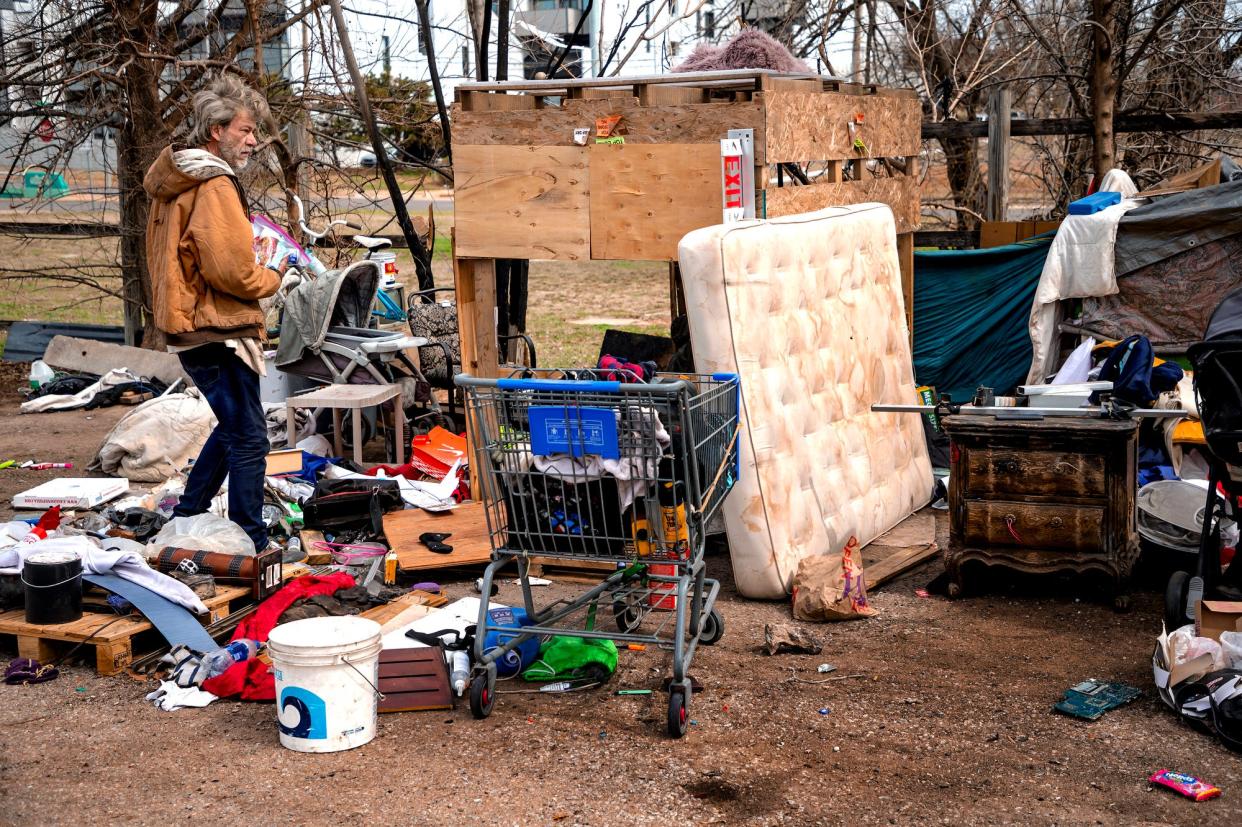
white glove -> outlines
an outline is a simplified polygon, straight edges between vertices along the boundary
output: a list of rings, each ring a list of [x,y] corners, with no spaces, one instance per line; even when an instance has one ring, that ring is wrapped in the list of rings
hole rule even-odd
[[[215,695],[195,687],[183,688],[170,681],[162,681],[158,689],[146,695],[146,699],[153,702],[157,708],[169,712],[188,707],[199,708],[205,707],[218,699]]]

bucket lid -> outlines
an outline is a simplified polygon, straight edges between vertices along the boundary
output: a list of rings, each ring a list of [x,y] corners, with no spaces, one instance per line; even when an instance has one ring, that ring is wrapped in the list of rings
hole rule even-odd
[[[381,625],[370,619],[351,616],[310,618],[277,625],[268,636],[268,648],[274,652],[281,651],[293,653],[332,652],[350,652],[370,644],[381,635]]]
[[[26,564],[47,565],[60,565],[82,560],[76,552],[62,550],[49,550],[35,553],[26,558]]]

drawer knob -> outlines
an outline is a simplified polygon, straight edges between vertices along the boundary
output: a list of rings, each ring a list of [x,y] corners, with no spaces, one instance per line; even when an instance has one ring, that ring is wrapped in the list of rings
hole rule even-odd
[[[1008,474],[1017,474],[1020,470],[1020,464],[1015,460],[1004,460],[1002,461],[998,461],[995,466],[998,472]]]
[[[1063,518],[1059,517],[1053,517],[1049,522],[1049,527],[1054,529],[1058,529],[1063,528],[1065,524]]]

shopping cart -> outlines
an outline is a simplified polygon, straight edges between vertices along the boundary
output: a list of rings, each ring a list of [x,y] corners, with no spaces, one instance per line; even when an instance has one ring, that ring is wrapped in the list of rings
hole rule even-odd
[[[672,677],[669,683],[668,730],[675,738],[685,734],[691,690],[688,668],[699,643],[714,644],[724,633],[723,621],[714,607],[720,584],[704,575],[705,528],[738,476],[739,381],[733,374],[661,376],[651,383],[606,381],[600,371],[561,371],[542,369],[503,379],[484,379],[462,374],[455,379],[465,392],[468,421],[475,439],[475,465],[493,553],[483,577],[470,692],[470,708],[475,718],[487,718],[494,704],[498,664],[528,640],[554,634],[652,645],[672,651]],[[577,597],[536,607],[528,573],[531,556],[616,563],[616,571]],[[516,560],[528,624],[517,627],[499,625],[488,610],[492,581],[499,571]],[[599,602],[610,604],[617,631],[595,628]]]

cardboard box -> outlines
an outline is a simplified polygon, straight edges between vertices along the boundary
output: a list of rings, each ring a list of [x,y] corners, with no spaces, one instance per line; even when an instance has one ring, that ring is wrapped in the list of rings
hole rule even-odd
[[[1234,601],[1202,600],[1196,608],[1196,635],[1219,641],[1220,633],[1227,631],[1242,631],[1242,602]]]
[[[12,503],[15,508],[23,509],[46,509],[58,505],[64,508],[92,508],[126,493],[129,489],[129,480],[122,478],[62,478],[49,481],[14,496]]]
[[[303,467],[302,453],[300,449],[295,448],[273,451],[269,452],[266,459],[266,468],[265,475],[270,476],[301,472]]]

